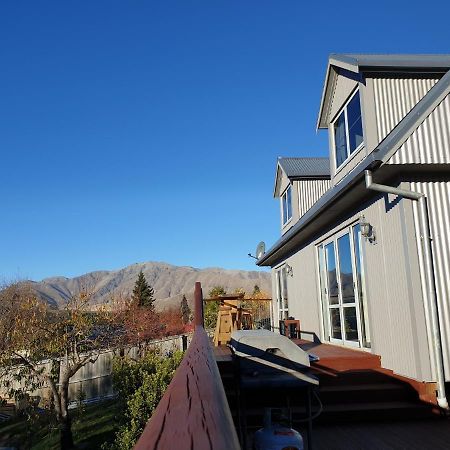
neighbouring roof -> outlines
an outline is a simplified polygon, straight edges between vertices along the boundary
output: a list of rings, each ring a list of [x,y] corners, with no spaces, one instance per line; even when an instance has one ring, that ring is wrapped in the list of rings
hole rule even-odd
[[[278,162],[288,178],[292,179],[303,178],[315,178],[319,177],[330,178],[330,163],[328,157],[279,157]]]
[[[421,55],[413,54],[330,54],[326,74],[318,118],[317,124],[317,128],[327,128],[327,110],[331,97],[331,88],[334,84],[340,69],[346,70],[358,74],[365,72],[394,72],[411,71],[440,72],[445,73],[450,67],[450,54]]]
[[[269,266],[291,252],[316,230],[341,214],[343,208],[360,201],[369,194],[363,184],[364,173],[365,169],[374,169],[385,163],[392,155],[424,121],[444,98],[450,94],[450,69],[378,145],[378,146],[336,185],[327,191],[300,219],[296,224],[273,245],[255,264],[262,266]],[[449,170],[441,164],[440,170]],[[342,203],[340,208],[335,207],[338,202]],[[328,214],[323,214],[326,210]]]

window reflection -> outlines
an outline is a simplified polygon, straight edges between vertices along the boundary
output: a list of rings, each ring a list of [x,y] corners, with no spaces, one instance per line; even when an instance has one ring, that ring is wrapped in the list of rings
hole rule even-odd
[[[338,239],[338,251],[339,259],[340,277],[342,300],[343,303],[355,303],[354,284],[352,266],[351,256],[350,239],[349,234],[345,234],[345,235]]]
[[[329,303],[332,304],[339,304],[338,295],[338,286],[336,268],[336,263],[335,256],[334,245],[335,244],[331,243],[325,246],[327,266],[328,277],[328,281]]]

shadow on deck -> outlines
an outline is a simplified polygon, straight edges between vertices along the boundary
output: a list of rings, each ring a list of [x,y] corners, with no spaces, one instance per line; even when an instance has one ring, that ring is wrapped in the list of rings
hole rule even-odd
[[[294,340],[302,349],[319,357],[319,361],[311,363],[311,369],[321,381],[317,393],[323,405],[323,411],[314,422],[314,449],[357,449],[450,448],[450,420],[439,415],[436,406],[430,402],[430,397],[425,383],[419,383],[396,375],[391,371],[382,368],[380,357],[371,353],[318,342]],[[303,421],[305,409],[300,396],[287,392],[262,392],[256,394],[246,413],[248,418],[247,441],[251,443],[251,436],[262,425],[263,405],[279,407],[281,401],[289,397],[292,414],[292,426],[304,435],[305,427]],[[238,401],[236,397],[236,382],[231,351],[226,345],[214,349],[216,359],[234,419],[238,417]],[[316,411],[320,407],[316,403]]]

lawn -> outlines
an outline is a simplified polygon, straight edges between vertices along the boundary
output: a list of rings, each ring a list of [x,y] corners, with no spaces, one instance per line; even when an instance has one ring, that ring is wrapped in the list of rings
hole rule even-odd
[[[77,418],[77,411],[72,410],[73,416],[73,429],[74,441],[77,448],[85,450],[98,450],[103,443],[113,442],[116,426],[117,403],[114,400],[93,405],[87,406],[83,414]],[[0,424],[0,446],[14,446],[20,449],[45,450],[59,450],[59,435],[57,431],[50,432],[43,427],[30,434],[31,429],[29,424],[24,419],[14,419],[16,420]]]

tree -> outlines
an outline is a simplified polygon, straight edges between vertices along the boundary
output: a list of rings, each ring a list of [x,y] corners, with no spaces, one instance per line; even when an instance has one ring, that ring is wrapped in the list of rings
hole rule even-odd
[[[154,296],[154,291],[152,287],[148,285],[148,284],[142,270],[141,270],[138,275],[132,295],[132,299],[135,304],[140,307],[154,308],[154,299],[153,294]]]
[[[164,330],[163,332],[165,336],[172,336],[179,335],[184,333],[185,329],[180,312],[177,308],[172,308],[164,311],[160,313],[160,321],[162,325]]]
[[[255,297],[260,294],[261,291],[259,285],[256,284],[254,287],[252,295],[252,297]]]
[[[53,310],[45,303],[37,299],[30,287],[22,284],[13,284],[0,291],[0,379],[11,395],[17,398],[39,387],[48,386],[52,395],[51,407],[59,426],[61,449],[69,449],[73,447],[71,421],[68,410],[69,398],[69,380],[81,368],[90,362],[94,363],[99,354],[99,349],[113,345],[115,340],[121,338],[121,330],[114,321],[111,313],[104,310],[91,311],[88,306],[94,292],[87,290],[83,290],[71,298],[63,310]],[[51,359],[51,365],[41,363],[46,359]]]
[[[219,302],[211,301],[207,301],[204,310],[204,325],[206,329],[210,329],[216,326],[219,309]],[[214,286],[209,293],[209,298],[215,298],[221,296],[226,295],[225,287],[221,286]]]
[[[184,294],[182,298],[180,307],[182,320],[183,324],[186,325],[190,322],[191,310],[189,307],[187,300],[185,295]]]

